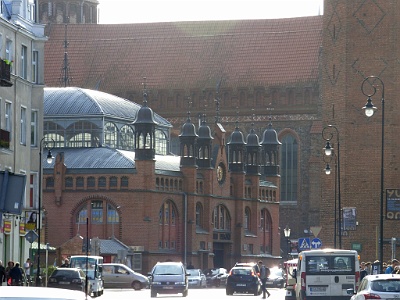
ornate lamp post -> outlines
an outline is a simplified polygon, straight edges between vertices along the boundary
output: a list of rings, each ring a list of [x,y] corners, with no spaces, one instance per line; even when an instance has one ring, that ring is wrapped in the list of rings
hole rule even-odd
[[[287,249],[287,261],[289,258],[289,241],[291,230],[288,226],[287,224],[286,227],[284,229],[284,235],[286,239]]]
[[[338,224],[337,216],[338,212],[337,211],[337,157],[335,153],[333,153],[333,155],[328,156],[324,155],[323,157],[324,161],[326,164],[325,170],[324,170],[326,175],[330,175],[331,173],[331,167],[330,165],[332,161],[334,158],[335,168],[334,192],[334,240],[334,248],[338,247],[337,246],[337,237],[338,233],[337,228],[337,222]]]
[[[37,263],[36,286],[40,286],[41,284],[40,271],[40,261],[41,239],[42,216],[41,214],[42,208],[42,149],[44,149],[48,151],[47,156],[47,163],[50,164],[52,163],[54,158],[51,153],[52,148],[49,147],[49,143],[48,139],[46,142],[45,137],[43,137],[40,142],[39,155],[39,167],[38,190],[38,244],[38,249],[37,253],[38,257]],[[53,145],[53,147],[55,142],[52,138],[51,141]]]
[[[381,158],[380,191],[380,219],[379,242],[379,253],[380,273],[383,269],[383,222],[384,214],[383,210],[384,196],[384,120],[385,122],[384,113],[384,83],[379,77],[375,76],[367,76],[363,81],[361,85],[361,90],[364,95],[367,96],[367,102],[363,108],[367,117],[371,117],[374,113],[377,108],[373,105],[371,97],[375,95],[377,91],[377,87],[372,84],[376,81],[379,82],[382,88],[381,103],[382,107],[381,128]],[[365,83],[368,82],[369,89],[370,91],[372,87],[372,93],[370,94],[366,92]]]
[[[337,193],[338,203],[337,207],[338,217],[338,225],[339,249],[342,249],[342,225],[341,202],[341,188],[340,181],[341,183],[340,176],[340,145],[339,132],[336,126],[332,125],[327,125],[329,126],[324,127],[322,131],[322,136],[326,142],[326,144],[324,148],[324,152],[326,156],[332,156],[334,150],[331,144],[331,141],[334,136],[334,133],[336,133],[337,145],[337,171],[335,175],[337,179]],[[329,175],[330,171],[328,173],[326,168],[325,172]],[[335,238],[336,236],[336,225],[335,227]],[[335,226],[336,224],[336,215],[335,217]],[[336,187],[335,189],[335,196],[336,194]],[[336,205],[336,199],[335,201],[335,207]],[[335,210],[335,216],[336,214],[336,208]],[[335,243],[336,245],[336,238]]]

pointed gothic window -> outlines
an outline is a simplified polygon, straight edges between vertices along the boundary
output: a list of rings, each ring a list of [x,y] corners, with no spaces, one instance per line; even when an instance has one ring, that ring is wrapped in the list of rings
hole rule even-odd
[[[280,199],[281,202],[286,201],[297,201],[298,199],[298,143],[296,139],[292,135],[288,134],[281,139],[282,143],[281,148],[281,161],[280,165],[281,175],[281,186],[280,190],[281,194]]]

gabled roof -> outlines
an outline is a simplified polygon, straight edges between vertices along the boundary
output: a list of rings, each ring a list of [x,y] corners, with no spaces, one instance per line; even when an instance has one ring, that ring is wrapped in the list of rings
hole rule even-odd
[[[175,89],[215,87],[216,82],[223,78],[225,86],[235,87],[248,85],[255,86],[276,85],[283,83],[316,80],[318,76],[319,51],[322,44],[322,16],[280,19],[182,22],[136,24],[67,24],[69,66],[73,85],[93,89],[99,89],[119,96],[122,91],[127,92],[141,90],[142,77],[146,77],[149,89]],[[45,46],[45,82],[47,86],[60,86],[61,69],[64,57],[64,24],[49,26],[49,39]]]

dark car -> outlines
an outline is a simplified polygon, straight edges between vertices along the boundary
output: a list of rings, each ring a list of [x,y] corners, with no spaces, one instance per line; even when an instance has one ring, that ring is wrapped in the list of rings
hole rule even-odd
[[[148,274],[150,281],[151,298],[157,297],[157,294],[175,294],[182,293],[183,298],[188,295],[188,275],[184,266],[181,262],[159,262],[153,267],[152,271]]]
[[[285,284],[285,280],[286,281],[284,272],[281,268],[273,267],[274,268],[270,268],[270,275],[266,283],[269,287],[283,288]]]
[[[74,290],[85,291],[85,283],[86,285],[85,277],[85,273],[81,269],[77,268],[59,268],[55,269],[49,278],[47,286],[50,287],[60,288]]]
[[[226,285],[228,274],[227,270],[223,268],[214,268],[212,269],[207,269],[203,272],[206,276],[207,286],[210,287],[214,286],[218,287],[221,285]]]
[[[258,276],[254,267],[248,266],[238,266],[232,268],[227,278],[226,289],[226,295],[232,295],[235,293],[241,293],[252,294],[255,296],[260,295],[262,291],[261,287],[262,285],[261,281]]]

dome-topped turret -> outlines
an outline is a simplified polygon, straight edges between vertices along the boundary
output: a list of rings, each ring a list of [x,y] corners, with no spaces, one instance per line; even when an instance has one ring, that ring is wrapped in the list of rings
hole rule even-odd
[[[157,124],[157,123],[154,119],[154,114],[153,110],[149,107],[147,105],[147,94],[145,91],[143,94],[144,97],[143,106],[138,110],[136,118],[133,124]]]
[[[231,138],[228,144],[234,144],[245,145],[244,137],[242,132],[241,132],[237,126],[236,127],[232,134],[231,133]]]
[[[211,131],[210,127],[206,124],[205,117],[204,115],[202,121],[198,131],[198,135],[200,139],[213,139],[211,132]]]
[[[202,120],[201,125],[198,130],[197,147],[197,166],[200,168],[210,168],[211,166],[211,150],[213,137],[212,136],[210,127],[207,125],[206,121],[206,117],[204,114]]]
[[[185,123],[182,127],[180,137],[197,137],[196,129],[194,124],[191,122],[190,115],[189,115]]]
[[[263,139],[261,143],[261,145],[281,145],[281,141],[280,143],[277,136],[277,132],[272,128],[272,125],[271,120],[270,122],[267,129],[264,131],[263,135]]]
[[[251,128],[250,132],[247,136],[246,141],[247,146],[258,146],[260,145],[259,138],[254,129],[255,128]]]

